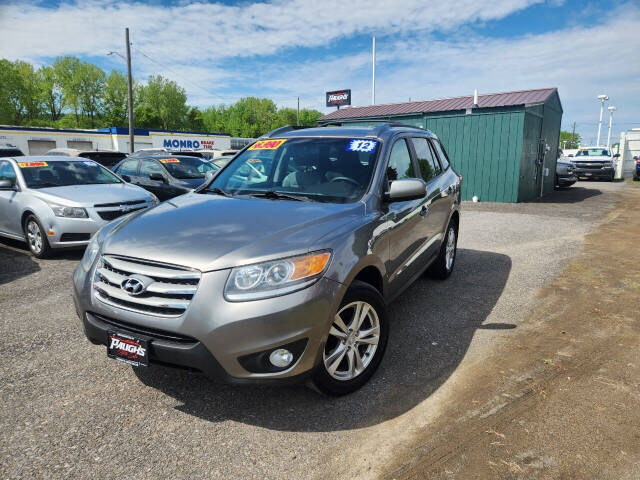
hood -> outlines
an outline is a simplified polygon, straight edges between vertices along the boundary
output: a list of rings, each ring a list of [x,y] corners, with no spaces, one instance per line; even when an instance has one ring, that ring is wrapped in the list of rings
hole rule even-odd
[[[246,197],[226,197],[207,194],[189,193],[145,210],[121,223],[106,236],[102,249],[104,253],[120,255],[191,267],[204,271],[215,270],[303,253],[328,246],[318,244],[319,240],[347,222],[351,222],[364,215],[363,203],[334,204],[280,200]]]
[[[37,189],[31,190],[35,195],[46,201],[52,201],[63,205],[76,206],[91,207],[96,204],[111,203],[139,200],[150,200],[154,198],[150,193],[140,187],[126,183],[119,183],[117,184],[99,184],[53,187]]]
[[[205,178],[198,178],[196,179],[179,179],[179,180],[183,185],[184,187],[194,189],[203,184],[205,180]]]
[[[609,156],[581,156],[579,157],[574,157],[573,162],[594,162],[613,161],[613,158]]]

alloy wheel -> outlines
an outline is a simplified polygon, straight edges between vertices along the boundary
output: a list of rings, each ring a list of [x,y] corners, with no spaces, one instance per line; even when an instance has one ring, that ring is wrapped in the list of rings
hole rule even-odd
[[[334,318],[325,347],[323,357],[325,369],[330,376],[338,380],[344,381],[353,379],[365,371],[375,355],[380,338],[380,323],[377,312],[369,303],[362,301],[357,301],[348,304],[341,308]]]
[[[27,224],[27,237],[30,247],[36,254],[40,254],[42,252],[43,242],[42,233],[39,226],[35,220],[30,220]]]
[[[447,236],[447,241],[446,245],[445,258],[446,269],[451,271],[454,262],[456,250],[456,236],[454,228],[449,228]]]

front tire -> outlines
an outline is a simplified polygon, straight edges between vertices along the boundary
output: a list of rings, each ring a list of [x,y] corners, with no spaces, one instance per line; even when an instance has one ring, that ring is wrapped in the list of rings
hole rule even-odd
[[[444,240],[437,258],[431,265],[427,271],[428,275],[439,280],[443,280],[449,277],[453,270],[457,253],[457,238],[458,230],[457,225],[453,220],[448,225]]]
[[[385,351],[388,339],[389,328],[384,300],[378,290],[366,283],[355,280],[348,289],[330,327],[328,337],[323,349],[321,361],[311,380],[314,388],[322,393],[332,396],[339,396],[351,393],[363,386],[377,370]]]
[[[29,215],[25,221],[23,226],[25,238],[30,251],[37,258],[41,259],[51,257],[52,251],[45,233],[45,231],[35,215]]]

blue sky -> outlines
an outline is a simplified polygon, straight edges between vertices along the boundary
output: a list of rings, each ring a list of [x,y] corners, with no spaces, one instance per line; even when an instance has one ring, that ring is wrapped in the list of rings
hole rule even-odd
[[[298,95],[303,106],[324,110],[324,91],[351,87],[354,105],[367,105],[371,97],[371,37],[376,34],[378,55],[376,86],[377,104],[471,94],[476,87],[482,93],[558,86],[564,109],[563,128],[568,129],[573,121],[587,142],[595,141],[599,109],[597,94],[606,93],[617,108],[614,119],[613,138],[619,138],[619,131],[640,126],[639,1],[506,0],[445,2],[416,0],[393,1],[367,0],[337,1],[283,0],[271,2],[207,2],[182,0],[178,2],[134,2],[90,0],[86,1],[0,1],[0,57],[30,61],[38,65],[50,63],[59,55],[75,55],[109,69],[125,70],[121,58],[105,55],[110,49],[124,53],[124,26],[131,27],[134,76],[142,82],[150,74],[160,74],[177,81],[187,90],[190,103],[202,106],[231,102],[245,95],[272,97],[278,105],[294,106]]]

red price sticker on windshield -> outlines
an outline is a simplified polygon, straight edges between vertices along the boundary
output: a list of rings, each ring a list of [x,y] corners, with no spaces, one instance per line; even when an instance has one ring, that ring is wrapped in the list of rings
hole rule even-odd
[[[180,160],[176,158],[166,158],[164,159],[160,159],[160,162],[163,163],[180,163]]]
[[[248,150],[273,150],[278,149],[284,142],[285,144],[286,139],[272,139],[268,140],[262,140],[258,141],[251,146]]]
[[[21,168],[44,167],[48,166],[47,162],[41,161],[33,161],[31,162],[18,162],[18,166]]]

